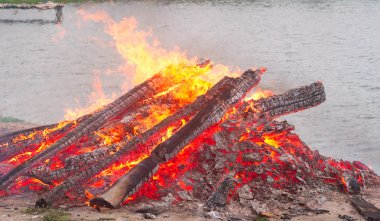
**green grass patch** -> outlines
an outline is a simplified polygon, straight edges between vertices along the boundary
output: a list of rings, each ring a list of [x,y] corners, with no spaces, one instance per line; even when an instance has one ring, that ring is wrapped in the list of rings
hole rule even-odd
[[[263,216],[259,216],[259,217],[254,220],[257,221],[269,221],[269,219],[268,218]]]
[[[59,210],[48,208],[42,208],[30,207],[32,208],[28,208],[23,212],[26,214],[35,215],[39,214],[43,214],[43,221],[69,221],[71,220],[70,215],[69,213]]]
[[[0,122],[8,123],[13,122],[24,122],[21,120],[16,118],[10,117],[6,117],[0,116]]]

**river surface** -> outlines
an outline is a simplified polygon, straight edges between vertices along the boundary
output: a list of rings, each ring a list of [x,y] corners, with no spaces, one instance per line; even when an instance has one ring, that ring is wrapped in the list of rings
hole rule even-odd
[[[96,72],[102,80],[105,93],[121,94],[118,87],[120,80],[119,75],[105,74],[108,70],[117,68],[124,62],[113,46],[111,37],[104,33],[103,26],[96,23],[82,23],[77,12],[78,8],[90,11],[105,10],[117,21],[124,17],[135,16],[139,24],[139,28],[144,29],[150,28],[165,47],[170,48],[177,46],[186,50],[188,55],[211,58],[215,62],[245,69],[254,66],[266,66],[268,70],[260,84],[261,88],[270,89],[278,93],[319,80],[324,82],[328,100],[320,106],[282,118],[297,126],[295,130],[312,149],[317,149],[323,154],[347,160],[361,160],[380,173],[380,5],[380,1],[364,0],[335,0],[273,1],[256,1],[131,1],[120,3],[77,4],[66,5],[63,10],[64,21],[60,26],[46,22],[24,23],[25,20],[35,19],[52,20],[55,16],[55,11],[0,11],[0,119],[15,118],[39,124],[56,122],[63,119],[65,109],[76,104],[84,105],[93,89],[92,84]]]

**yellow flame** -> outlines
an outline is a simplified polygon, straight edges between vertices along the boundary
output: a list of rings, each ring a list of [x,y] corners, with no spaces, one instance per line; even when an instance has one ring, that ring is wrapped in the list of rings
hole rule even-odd
[[[245,99],[246,101],[251,100],[258,100],[262,98],[266,98],[275,94],[273,92],[269,90],[265,90],[258,88],[253,92],[253,93],[246,96]]]

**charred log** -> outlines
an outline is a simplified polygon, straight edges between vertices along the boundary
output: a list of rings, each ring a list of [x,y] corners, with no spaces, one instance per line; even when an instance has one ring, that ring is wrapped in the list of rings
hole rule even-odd
[[[361,214],[368,220],[371,221],[380,221],[380,209],[376,207],[370,203],[363,199],[359,197],[355,197],[351,199],[351,203],[359,212]]]
[[[80,124],[93,115],[97,113],[97,111],[80,117],[77,120],[68,122],[62,122],[54,124],[41,126],[37,127],[14,132],[5,135],[1,137],[0,144],[2,147],[0,150],[0,162],[14,157],[15,156],[27,152],[35,151],[44,142],[61,137],[75,127]],[[62,124],[67,124],[62,127],[59,126]]]
[[[154,95],[164,89],[169,85],[160,75],[155,75],[155,76],[144,82],[133,89],[113,102],[105,106],[96,114],[88,118],[80,125],[71,131],[65,136],[46,149],[27,161],[19,165],[0,179],[0,185],[1,189],[5,189],[5,187],[14,181],[18,177],[26,173],[28,169],[53,156],[87,134],[102,127],[106,122],[115,117],[136,103]]]
[[[49,124],[51,125],[46,125],[30,128],[22,130],[16,131],[2,135],[1,137],[0,135],[0,143],[7,143],[12,140],[16,137],[22,134],[27,137],[28,135],[29,134],[34,133],[38,131],[42,131],[46,129],[51,129],[57,126],[59,124]]]

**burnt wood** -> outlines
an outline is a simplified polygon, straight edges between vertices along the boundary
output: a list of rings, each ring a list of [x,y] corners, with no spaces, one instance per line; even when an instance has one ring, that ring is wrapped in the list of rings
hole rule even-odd
[[[72,144],[84,136],[98,129],[110,120],[114,118],[134,104],[150,97],[165,89],[171,83],[163,81],[168,81],[168,79],[164,79],[158,74],[134,88],[130,91],[109,104],[100,109],[97,113],[87,119],[81,124],[76,127],[65,136],[50,146],[50,147],[39,153],[27,161],[19,165],[0,179],[0,189],[5,189],[9,184],[13,183],[15,179],[24,174],[31,168],[47,159],[52,157]]]
[[[230,176],[225,177],[218,187],[215,192],[213,192],[211,196],[208,199],[204,206],[204,209],[208,211],[214,210],[217,207],[222,207],[226,206],[228,199],[229,194],[230,194],[235,187],[236,185],[235,181],[233,177],[229,175]]]
[[[352,197],[350,201],[351,203],[359,212],[361,214],[369,221],[380,221],[380,209],[376,207],[362,198],[360,197]]]

